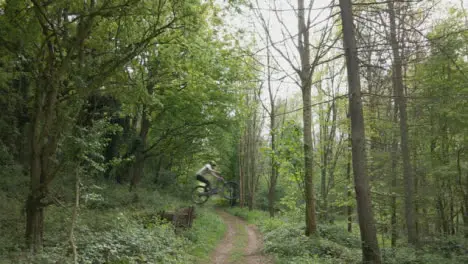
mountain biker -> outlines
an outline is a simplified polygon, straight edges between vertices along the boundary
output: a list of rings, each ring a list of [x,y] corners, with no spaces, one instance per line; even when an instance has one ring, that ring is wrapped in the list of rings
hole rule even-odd
[[[210,174],[217,178],[218,179],[223,180],[223,179],[220,175],[219,177],[219,172],[214,169],[216,166],[216,162],[214,161],[210,161],[210,162],[204,165],[196,174],[196,179],[201,182],[205,183],[205,190],[208,191],[210,190],[211,186],[211,185],[210,181],[205,178],[206,175]]]

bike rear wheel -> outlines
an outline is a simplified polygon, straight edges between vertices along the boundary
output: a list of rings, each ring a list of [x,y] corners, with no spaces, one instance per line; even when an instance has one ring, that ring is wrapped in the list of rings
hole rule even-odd
[[[192,201],[197,204],[201,204],[205,203],[208,199],[210,195],[206,190],[204,186],[198,186],[194,188],[192,192]]]
[[[224,185],[224,190],[223,197],[231,201],[234,201],[238,199],[238,191],[239,189],[237,183],[233,182],[226,182]]]

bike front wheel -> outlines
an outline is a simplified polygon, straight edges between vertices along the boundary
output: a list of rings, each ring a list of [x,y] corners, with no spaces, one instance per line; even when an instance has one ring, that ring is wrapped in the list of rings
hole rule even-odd
[[[198,186],[194,188],[192,192],[192,201],[197,204],[201,204],[205,203],[208,199],[210,195],[209,194],[206,190],[204,186]]]
[[[223,194],[224,198],[232,201],[237,199],[238,197],[238,191],[239,189],[237,183],[233,182],[226,182],[224,185],[224,192]]]

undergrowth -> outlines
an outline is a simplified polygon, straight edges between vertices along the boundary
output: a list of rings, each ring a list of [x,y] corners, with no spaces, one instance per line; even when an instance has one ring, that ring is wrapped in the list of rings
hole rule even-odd
[[[140,189],[130,194],[126,186],[111,186],[101,185],[84,190],[79,213],[74,232],[78,256],[78,263],[87,264],[101,263],[112,264],[161,263],[176,264],[195,263],[200,260],[206,261],[208,255],[218,243],[224,234],[225,228],[222,220],[214,213],[206,209],[196,208],[196,216],[191,229],[175,231],[171,224],[161,221],[157,215],[159,211],[169,211],[189,204],[170,195],[153,190]],[[26,264],[72,263],[72,254],[69,238],[69,234],[71,223],[72,207],[65,203],[61,206],[50,206],[46,208],[44,247],[41,253],[31,257],[26,251],[23,238],[25,217],[22,211],[22,201],[9,197],[0,191],[0,208],[4,211],[9,213],[0,215],[0,264],[7,264],[11,263]]]
[[[358,231],[349,234],[340,224],[319,224],[317,235],[310,237],[305,236],[305,225],[294,216],[282,215],[271,219],[266,212],[236,208],[230,208],[229,212],[259,226],[264,238],[264,248],[265,252],[274,256],[277,264],[355,264],[362,263],[361,243]],[[465,240],[452,237],[442,240],[424,244],[422,248],[417,250],[403,246],[394,249],[386,248],[381,249],[383,263],[388,264],[457,264],[468,263],[468,248]]]

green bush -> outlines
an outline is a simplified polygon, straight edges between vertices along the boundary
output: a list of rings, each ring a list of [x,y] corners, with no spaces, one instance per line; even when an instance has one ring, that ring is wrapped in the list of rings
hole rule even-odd
[[[101,182],[101,187],[84,188],[82,194],[93,193],[101,199],[90,200],[86,203],[82,197],[80,210],[75,229],[75,235],[78,252],[79,263],[105,263],[109,264],[126,263],[194,263],[198,259],[208,256],[210,251],[215,247],[224,234],[225,228],[223,221],[213,212],[196,209],[197,216],[191,229],[176,234],[171,224],[160,222],[158,212],[163,210],[170,211],[185,205],[182,201],[161,192],[142,188],[132,193],[128,193],[128,186],[111,186]],[[0,264],[16,263],[21,264],[39,264],[72,263],[72,254],[69,242],[69,233],[72,211],[72,206],[60,207],[52,205],[46,208],[44,247],[43,251],[32,258],[24,250],[24,228],[25,216],[20,213],[23,205],[19,200],[10,198],[0,191],[0,208],[9,214],[0,214],[1,229],[0,242]]]
[[[267,218],[261,222],[261,224],[259,227],[261,232],[263,233],[267,233],[277,229],[286,224],[285,223],[281,218]]]
[[[319,225],[318,228],[318,234],[322,237],[344,246],[354,248],[361,248],[361,243],[359,235],[354,233],[350,233],[343,229],[342,227],[334,225]]]
[[[278,222],[276,223],[276,228],[266,232],[264,237],[265,241],[265,251],[276,255],[281,263],[344,263],[348,264],[359,263],[361,258],[359,249],[348,248],[332,241],[315,236],[311,237],[306,237],[304,234],[304,224],[284,224],[278,227]],[[318,260],[315,262],[309,262],[310,258]]]
[[[102,232],[79,232],[77,238],[77,244],[79,252],[80,263],[161,263],[186,263],[190,257],[184,251],[186,241],[180,237],[175,236],[173,228],[170,224],[155,224],[146,229],[140,224],[130,220],[123,214],[116,218],[113,224],[114,228],[108,231]]]
[[[256,210],[249,211],[248,209],[236,207],[232,207],[234,208],[229,208],[227,211],[234,215],[239,217],[245,220],[250,223],[255,224],[262,226],[263,221],[264,221],[269,218],[268,213],[264,211]]]
[[[425,243],[424,250],[428,252],[437,252],[447,258],[455,258],[466,257],[468,263],[468,256],[467,258],[468,250],[468,240],[460,236],[449,236],[442,238],[433,240]]]
[[[24,245],[24,233],[25,213],[23,210],[24,204],[20,201],[7,196],[7,194],[1,191],[0,192],[0,256],[5,256],[19,249],[19,247]]]
[[[304,235],[303,225],[285,224],[271,231],[264,234],[264,248],[266,252],[274,254],[280,256],[299,256],[308,255],[310,246],[312,243],[312,241]]]
[[[464,261],[460,259],[455,258],[451,259],[446,258],[442,255],[435,252],[429,252],[425,250],[420,250],[418,251],[413,248],[407,247],[399,247],[394,249],[386,248],[381,250],[384,263],[387,264],[458,264],[467,263],[465,258]]]
[[[334,259],[339,262],[334,263],[345,263],[349,264],[356,263],[360,263],[361,257],[361,253],[360,249],[355,249],[346,247],[337,243],[333,241],[321,238],[309,238],[313,241],[311,245],[310,250],[312,254],[317,255],[323,258]]]

